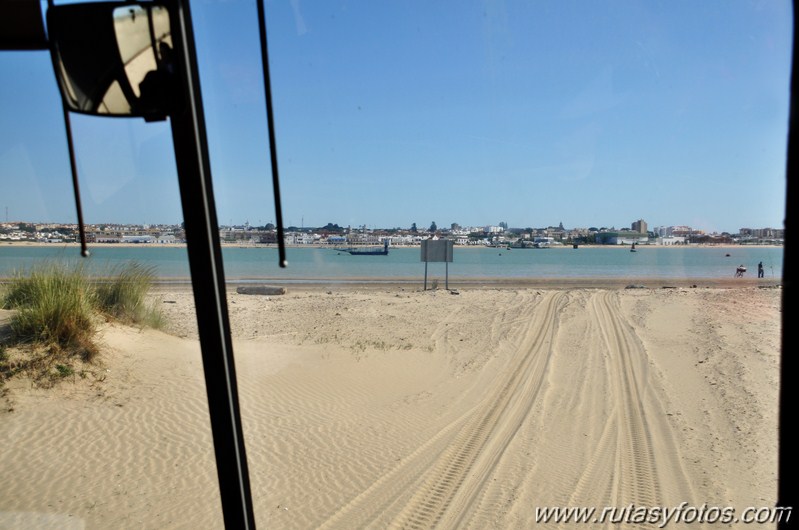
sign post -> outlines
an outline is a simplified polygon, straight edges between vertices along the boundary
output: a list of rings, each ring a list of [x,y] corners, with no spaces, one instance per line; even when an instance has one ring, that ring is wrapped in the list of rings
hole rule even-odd
[[[447,240],[425,240],[421,242],[421,261],[425,262],[424,290],[427,290],[427,274],[429,262],[445,262],[445,287],[448,291],[448,263],[453,261],[453,251],[454,245],[453,241]]]

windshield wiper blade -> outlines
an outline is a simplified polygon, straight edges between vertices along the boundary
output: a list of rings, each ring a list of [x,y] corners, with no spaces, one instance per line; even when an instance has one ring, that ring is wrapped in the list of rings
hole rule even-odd
[[[72,178],[73,189],[77,213],[77,220],[79,232],[81,252],[81,257],[87,257],[89,256],[82,210],[82,205],[79,186],[77,168],[74,150],[74,146],[71,129],[71,124],[69,115],[69,111],[62,101],[62,106],[65,125]]]
[[[279,265],[282,269],[287,266],[281,203],[275,133],[271,86],[268,55],[265,12],[263,0],[257,0],[257,4],[259,24],[259,32],[261,48],[263,74],[265,91],[270,153],[273,190],[275,207],[278,251],[279,255]]]

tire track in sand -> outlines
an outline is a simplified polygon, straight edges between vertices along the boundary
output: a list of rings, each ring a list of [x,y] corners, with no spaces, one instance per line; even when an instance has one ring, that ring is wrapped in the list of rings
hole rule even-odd
[[[571,498],[571,502],[592,496],[590,492],[602,492],[603,497],[596,506],[650,506],[667,505],[677,499],[674,495],[682,495],[681,500],[690,501],[693,496],[692,489],[682,466],[674,434],[665,418],[665,407],[654,391],[650,391],[649,367],[646,351],[630,325],[625,321],[618,304],[617,294],[612,291],[599,291],[590,298],[589,305],[606,348],[608,368],[606,375],[614,407],[604,426],[600,440]]]
[[[551,346],[557,327],[557,311],[564,292],[550,292],[538,303],[524,309],[530,313],[526,331],[514,359],[476,407],[449,425],[392,471],[382,477],[325,523],[324,528],[388,527],[401,528],[430,528],[435,526],[456,527],[469,516],[473,499],[482,491],[506,448],[528,414],[542,385],[551,353]]]

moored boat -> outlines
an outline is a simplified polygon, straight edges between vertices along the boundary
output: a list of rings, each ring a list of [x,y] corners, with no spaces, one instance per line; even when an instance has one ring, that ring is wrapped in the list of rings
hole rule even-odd
[[[341,252],[347,252],[352,255],[357,255],[361,256],[366,255],[387,255],[388,251],[389,241],[386,239],[382,248],[378,247],[351,247],[347,248],[335,249]]]

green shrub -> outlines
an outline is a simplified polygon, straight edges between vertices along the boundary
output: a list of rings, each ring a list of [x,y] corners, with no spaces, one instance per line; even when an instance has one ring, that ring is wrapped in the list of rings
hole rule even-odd
[[[74,370],[71,366],[62,364],[57,364],[55,367],[57,375],[62,378],[71,376],[75,374]]]
[[[77,264],[47,263],[18,274],[9,282],[1,306],[17,310],[11,321],[12,339],[18,342],[27,342],[43,345],[51,351],[81,356],[85,360],[90,360],[99,351],[93,340],[96,330],[96,311],[123,322],[159,328],[163,326],[163,317],[157,305],[147,305],[146,297],[155,276],[154,269],[133,262],[113,270],[109,278],[95,282],[91,281],[83,266]]]
[[[96,329],[94,321],[94,298],[93,291],[81,266],[59,265],[51,263],[31,269],[27,275],[17,274],[11,281],[4,298],[3,306],[17,310],[11,321],[12,336],[16,341],[39,343],[51,348],[59,349],[71,354],[77,354],[87,360],[92,358],[97,352],[97,348],[92,339]]]
[[[143,325],[158,328],[163,327],[163,317],[157,305],[147,305],[146,296],[152,285],[155,275],[154,268],[142,265],[136,262],[132,262],[123,266],[115,268],[110,279],[98,283],[96,290],[96,297],[98,309],[102,312],[122,322]]]

